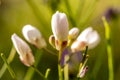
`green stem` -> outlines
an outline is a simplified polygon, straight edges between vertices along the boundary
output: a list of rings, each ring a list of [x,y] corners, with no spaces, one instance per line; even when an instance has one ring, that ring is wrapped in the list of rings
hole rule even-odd
[[[43,48],[44,50],[53,55],[57,56],[58,55],[48,49],[47,48]]]
[[[25,74],[24,80],[31,80],[35,72],[32,68],[29,68],[27,71],[26,76]],[[38,50],[39,51],[38,49],[35,53],[35,64],[33,64],[37,67],[43,54],[42,53],[41,51],[39,54]]]
[[[3,53],[1,53],[1,57],[6,65],[7,65],[8,71],[9,71],[11,75],[14,80],[17,80],[16,76],[14,72],[8,63],[6,58],[5,57]]]
[[[110,40],[110,27],[105,18],[106,17],[102,17],[103,22],[105,27],[105,37],[107,41],[107,50],[108,58],[108,62],[109,76],[109,80],[114,80],[114,74],[113,67],[113,63],[112,50]]]
[[[86,48],[85,52],[83,56],[82,63],[82,67],[85,62],[87,58],[87,56],[88,46],[86,46]]]
[[[83,56],[82,62],[81,62],[79,67],[79,71],[83,70],[83,69],[85,66],[88,60],[88,54],[87,56],[88,46],[86,46],[86,48],[85,52]],[[79,78],[79,72],[77,76],[79,80],[80,76]]]
[[[34,66],[30,66],[41,76],[44,80],[47,80],[43,74]]]
[[[63,77],[62,68],[60,64],[62,53],[62,48],[60,48],[59,52],[58,56],[59,54],[58,59],[58,68],[59,80],[63,80]]]
[[[67,63],[64,67],[64,80],[69,80],[69,74],[68,69],[68,65]]]
[[[16,52],[15,48],[13,46],[10,52],[9,56],[7,60],[8,64],[10,64],[13,60],[15,56]],[[7,68],[6,64],[4,63],[0,71],[0,79],[2,77]]]

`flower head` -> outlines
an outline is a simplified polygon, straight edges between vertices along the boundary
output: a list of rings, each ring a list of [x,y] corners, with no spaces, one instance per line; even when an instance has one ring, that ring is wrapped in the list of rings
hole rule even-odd
[[[44,39],[38,29],[30,25],[25,25],[22,30],[22,32],[26,40],[30,43],[34,45],[38,48],[41,48],[46,47],[47,44],[46,43]]]
[[[26,42],[25,42],[18,36],[16,35],[18,34],[13,34],[11,38],[15,48],[16,48],[17,51],[20,57],[20,59],[26,66],[30,66],[33,65],[34,61],[35,63],[34,57],[32,53],[32,51],[29,46],[28,46]]]
[[[71,47],[72,50],[75,51],[79,51],[85,49],[85,48],[87,45],[89,49],[91,49],[97,46],[100,40],[99,33],[98,35],[97,31],[93,30],[92,27],[89,27],[87,28],[80,34],[75,42],[74,41]]]
[[[53,34],[54,34],[56,40],[63,41],[67,41],[68,37],[68,22],[67,17],[65,13],[61,13],[57,11],[55,14],[53,14],[51,22]]]

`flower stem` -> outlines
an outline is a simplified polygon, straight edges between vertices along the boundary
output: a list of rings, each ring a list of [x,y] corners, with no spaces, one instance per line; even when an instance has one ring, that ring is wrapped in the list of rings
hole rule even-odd
[[[38,49],[35,53],[35,62],[34,66],[36,66],[37,67],[40,61],[43,54],[42,50],[40,53]],[[32,68],[29,68],[27,71],[26,76],[25,74],[24,80],[31,80],[35,72]]]
[[[44,80],[47,80],[43,74],[34,66],[30,66],[41,76]]]
[[[88,46],[86,46],[86,48],[82,61],[82,63],[84,63],[87,56]]]
[[[16,51],[14,47],[13,46],[10,52],[9,57],[7,59],[8,64],[10,64],[13,60],[16,53]],[[0,79],[2,77],[7,68],[6,64],[4,63],[0,71]]]
[[[114,80],[114,73],[113,68],[113,64],[112,51],[110,40],[110,29],[109,25],[106,20],[105,17],[102,17],[103,22],[105,27],[105,37],[107,41],[107,47],[106,45],[107,49],[108,58],[108,62],[109,76],[109,80]]]
[[[58,56],[59,54],[58,59],[58,68],[59,80],[63,80],[63,77],[62,68],[60,64],[62,53],[62,48],[60,48],[59,52]]]
[[[8,71],[9,71],[11,75],[14,80],[17,80],[16,76],[14,72],[8,63],[6,58],[5,57],[3,53],[1,53],[1,57],[6,65],[7,65]]]
[[[57,56],[57,54],[53,53],[53,52],[46,48],[43,48],[43,49],[53,55]]]
[[[67,63],[64,67],[64,80],[69,80],[69,74],[68,69],[68,65]]]

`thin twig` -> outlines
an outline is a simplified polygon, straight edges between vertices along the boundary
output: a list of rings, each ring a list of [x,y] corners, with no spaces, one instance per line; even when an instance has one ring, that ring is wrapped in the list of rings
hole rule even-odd
[[[44,80],[47,80],[43,74],[34,66],[30,66],[41,76]]]

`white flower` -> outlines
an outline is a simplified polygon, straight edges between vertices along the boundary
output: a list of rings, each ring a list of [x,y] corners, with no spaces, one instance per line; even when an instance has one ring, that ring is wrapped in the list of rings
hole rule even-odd
[[[51,22],[52,30],[56,40],[61,41],[67,41],[68,39],[68,22],[67,17],[65,13],[61,13],[57,11],[55,14],[53,14]]]
[[[79,29],[76,27],[72,28],[69,32],[69,38],[72,39],[76,39],[79,33]]]
[[[20,59],[26,66],[30,66],[34,64],[35,60],[34,59],[34,55],[33,57],[32,51],[26,42],[23,41],[20,37],[15,34],[14,33],[11,37],[13,43],[15,48],[16,48],[16,50],[18,53],[20,57]]]
[[[41,48],[46,47],[47,44],[46,43],[39,30],[34,27],[30,25],[25,25],[22,30],[22,32],[26,40],[30,43],[34,45],[38,48]]]
[[[85,49],[86,46],[88,46],[88,49],[91,49],[97,46],[100,41],[100,38],[98,33],[96,32],[98,31],[93,30],[92,27],[89,27],[87,28],[80,34],[75,42],[74,41],[71,47],[72,50],[75,51],[79,51]]]

